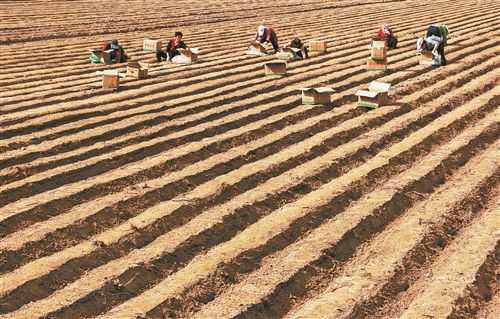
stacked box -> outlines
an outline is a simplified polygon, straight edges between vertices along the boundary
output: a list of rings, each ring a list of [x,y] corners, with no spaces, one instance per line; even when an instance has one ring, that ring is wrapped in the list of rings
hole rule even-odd
[[[371,55],[369,59],[368,57],[367,64],[367,69],[374,71],[387,71],[387,46],[386,41],[378,39],[372,39],[371,47]]]
[[[387,59],[381,60],[377,60],[370,58],[368,58],[367,63],[367,69],[373,71],[386,71],[387,69]]]
[[[386,42],[382,40],[372,40],[371,51],[371,58],[375,60],[386,60],[387,56],[387,49]]]

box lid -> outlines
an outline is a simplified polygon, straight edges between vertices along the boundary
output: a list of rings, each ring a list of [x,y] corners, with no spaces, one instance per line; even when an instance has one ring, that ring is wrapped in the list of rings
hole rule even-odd
[[[287,48],[284,48],[280,49],[284,52],[288,52],[297,53],[301,51],[301,49],[297,48],[285,47]]]
[[[335,90],[331,88],[327,87],[320,87],[318,88],[301,88],[300,90],[304,92],[314,91],[318,93],[331,93],[335,92]]]
[[[119,70],[104,70],[102,73],[102,75],[115,76],[119,76]]]
[[[362,90],[358,90],[355,95],[358,96],[365,97],[374,98],[380,93],[378,92]]]
[[[388,92],[391,86],[391,84],[382,82],[372,81],[374,82],[371,82],[368,89],[369,89],[369,91],[384,93],[384,92]]]
[[[382,40],[372,40],[371,46],[373,47],[371,48],[384,48],[386,46],[386,42]]]

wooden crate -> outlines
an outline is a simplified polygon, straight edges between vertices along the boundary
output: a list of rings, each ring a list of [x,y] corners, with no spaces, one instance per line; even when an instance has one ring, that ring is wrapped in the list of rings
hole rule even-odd
[[[386,41],[381,40],[377,40],[373,39],[371,45],[371,58],[375,60],[386,60],[387,56],[387,48]]]

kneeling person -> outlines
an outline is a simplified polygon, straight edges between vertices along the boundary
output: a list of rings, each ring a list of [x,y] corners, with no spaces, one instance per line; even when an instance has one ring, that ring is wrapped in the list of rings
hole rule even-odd
[[[157,61],[161,63],[162,60],[171,61],[173,57],[174,57],[181,54],[178,50],[179,49],[187,49],[187,45],[182,41],[183,36],[182,32],[179,31],[175,32],[175,33],[173,38],[169,40],[168,45],[167,43],[166,51],[158,51],[157,54]]]

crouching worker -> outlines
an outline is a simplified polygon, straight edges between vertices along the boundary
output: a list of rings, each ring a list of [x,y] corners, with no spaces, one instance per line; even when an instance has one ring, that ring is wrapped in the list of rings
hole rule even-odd
[[[103,47],[103,51],[108,52],[111,60],[111,63],[122,63],[126,62],[128,58],[123,48],[116,39],[114,39],[109,42],[105,43]]]
[[[276,33],[273,28],[262,25],[258,27],[258,28],[256,36],[255,41],[261,44],[265,43],[269,43],[273,46],[274,52],[276,54],[279,50],[278,39]]]
[[[446,25],[430,25],[427,30],[426,36],[417,40],[417,52],[419,53],[423,51],[430,51],[434,56],[435,65],[442,66],[447,64],[445,56],[444,48],[447,43],[448,33],[448,29]]]
[[[289,48],[297,49],[301,50],[295,53],[299,58],[303,59],[307,59],[308,57],[308,49],[306,45],[298,38],[294,38],[287,46]]]
[[[168,45],[167,43],[166,51],[161,51],[161,50],[157,52],[157,61],[160,62],[163,60],[170,61],[172,61],[172,58],[180,54],[181,53],[177,50],[180,49],[187,49],[187,45],[182,41],[183,36],[182,32],[179,31],[175,32],[175,33],[173,38],[169,40]]]
[[[393,49],[397,47],[398,40],[390,25],[388,24],[383,24],[379,29],[376,34],[375,38],[382,40],[386,42],[388,48]]]

